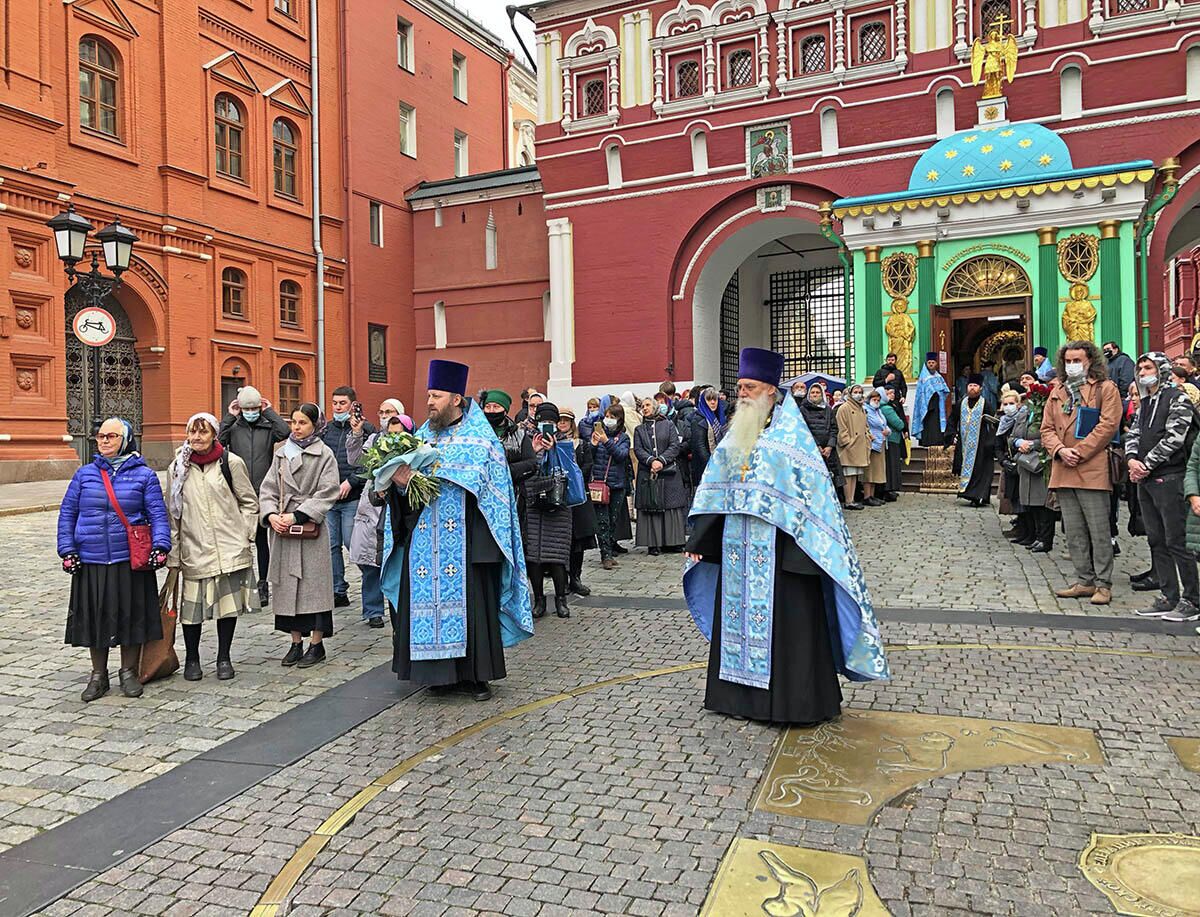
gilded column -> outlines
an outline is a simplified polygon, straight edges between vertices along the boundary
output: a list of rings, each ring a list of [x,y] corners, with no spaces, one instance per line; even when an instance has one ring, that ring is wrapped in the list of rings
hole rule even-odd
[[[1038,275],[1037,294],[1034,305],[1036,332],[1032,345],[1046,347],[1053,361],[1062,334],[1060,322],[1061,312],[1058,291],[1057,227],[1042,227],[1037,230],[1039,244],[1038,253]]]
[[[917,311],[919,331],[914,355],[913,370],[914,374],[919,374],[919,369],[924,363],[925,354],[935,349],[932,340],[933,316],[933,306],[937,300],[936,283],[936,266],[934,260],[934,250],[935,242],[931,240],[921,240],[916,243],[918,256],[917,267]]]
[[[1100,287],[1099,291],[1100,335],[1097,342],[1116,341],[1124,348],[1122,320],[1123,305],[1121,291],[1121,255],[1119,234],[1121,222],[1117,220],[1107,220],[1097,223],[1100,230],[1099,255]]]
[[[864,359],[858,361],[860,366],[866,366],[868,372],[872,372],[882,363],[883,351],[883,325],[885,321],[882,312],[882,288],[880,254],[880,246],[865,246],[864,251],[864,280],[865,350]]]

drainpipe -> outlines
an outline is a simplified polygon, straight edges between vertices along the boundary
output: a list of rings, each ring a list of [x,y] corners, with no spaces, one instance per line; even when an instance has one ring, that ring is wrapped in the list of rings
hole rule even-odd
[[[1150,348],[1149,327],[1147,241],[1155,226],[1157,214],[1175,197],[1178,187],[1176,173],[1180,165],[1177,158],[1171,157],[1164,160],[1160,170],[1163,176],[1163,186],[1157,195],[1147,204],[1136,232],[1136,248],[1139,264],[1140,287],[1138,301],[1138,314],[1141,331],[1141,352],[1148,352]]]
[[[311,150],[312,244],[316,260],[316,287],[317,377],[316,398],[318,404],[325,404],[326,366],[325,291],[324,282],[325,256],[322,246],[321,215],[321,169],[319,81],[318,18],[318,0],[310,0],[310,63],[311,85]]]
[[[844,241],[832,227],[832,201],[821,202],[818,210],[820,217],[819,229],[822,236],[837,247],[837,256],[844,270],[843,295],[843,322],[844,356],[847,385],[853,383],[853,342],[851,337],[852,315],[852,300],[849,281],[852,275],[852,264]]]

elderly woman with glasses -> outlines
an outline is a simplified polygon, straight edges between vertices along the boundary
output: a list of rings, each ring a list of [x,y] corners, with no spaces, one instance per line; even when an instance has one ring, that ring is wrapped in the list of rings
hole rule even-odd
[[[57,547],[63,570],[72,576],[65,644],[89,649],[93,669],[81,700],[91,702],[109,692],[108,658],[110,647],[120,647],[119,681],[122,694],[133,699],[144,692],[137,676],[142,644],[163,638],[155,571],[166,563],[172,545],[168,515],[159,480],[137,452],[132,425],[126,420],[111,417],[102,424],[96,436],[97,455],[75,473],[64,496],[58,522]],[[127,525],[149,525],[151,532],[151,557],[147,569],[132,569]]]

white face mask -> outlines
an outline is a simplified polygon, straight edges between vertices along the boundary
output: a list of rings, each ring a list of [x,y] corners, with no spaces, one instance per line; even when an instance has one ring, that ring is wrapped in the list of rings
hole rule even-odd
[[[1151,375],[1147,376],[1139,376],[1138,383],[1141,390],[1147,392],[1157,384],[1159,380],[1157,375]]]
[[[1086,373],[1086,367],[1081,363],[1067,363],[1065,367],[1068,378],[1074,380],[1078,380],[1083,379]]]
[[[855,392],[851,394],[851,399],[858,403],[862,403],[864,400],[864,394],[861,392]]]
[[[605,418],[603,422],[605,428],[610,431],[615,430],[617,426],[617,422],[615,418]]]

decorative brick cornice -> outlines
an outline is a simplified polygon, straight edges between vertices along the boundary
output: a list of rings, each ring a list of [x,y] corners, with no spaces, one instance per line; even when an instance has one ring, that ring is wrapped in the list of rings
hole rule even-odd
[[[238,46],[250,55],[258,58],[279,70],[300,78],[307,87],[310,74],[307,62],[294,57],[262,41],[253,35],[224,20],[207,10],[199,9],[199,20],[201,27],[219,40],[222,44]]]

